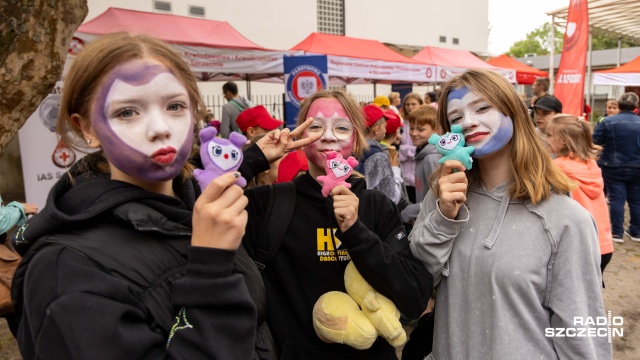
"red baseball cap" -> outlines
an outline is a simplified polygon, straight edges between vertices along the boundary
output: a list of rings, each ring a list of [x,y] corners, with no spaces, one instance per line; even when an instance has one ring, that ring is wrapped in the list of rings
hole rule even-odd
[[[279,127],[283,124],[283,122],[272,117],[263,105],[259,105],[254,107],[248,108],[241,112],[236,119],[236,122],[243,133],[245,133],[249,127],[260,127],[270,131]]]
[[[385,113],[382,109],[375,105],[370,104],[363,107],[363,110],[365,114],[365,119],[367,128],[371,127],[371,126],[377,122],[382,118],[389,119],[389,115]]]
[[[308,171],[308,162],[306,157],[304,151],[300,150],[296,150],[289,153],[282,158],[278,167],[277,183],[292,181],[300,171]]]
[[[391,110],[390,109],[385,111],[384,112],[387,117],[386,129],[386,133],[387,135],[394,134],[398,131],[397,130],[401,125],[400,117]]]

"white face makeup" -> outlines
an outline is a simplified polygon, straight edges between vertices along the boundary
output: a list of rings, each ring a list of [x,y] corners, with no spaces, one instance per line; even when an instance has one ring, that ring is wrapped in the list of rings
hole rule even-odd
[[[189,108],[189,99],[187,91],[173,74],[167,73],[162,73],[146,84],[135,86],[119,80],[114,82],[106,100],[105,109],[110,127],[114,132],[124,143],[146,155],[152,157],[156,152],[166,148],[179,149],[189,134],[189,126],[184,126],[192,120]]]
[[[494,153],[500,150],[509,142],[513,135],[513,122],[511,118],[503,114],[489,102],[481,98],[466,87],[461,87],[450,92],[447,98],[447,116],[448,120],[451,125],[457,124],[463,127],[463,132],[467,145],[474,146],[475,150],[472,156],[478,158]]]
[[[132,178],[150,182],[158,182],[170,180],[177,175],[188,157],[192,144],[193,121],[189,96],[186,89],[167,66],[154,60],[146,59],[127,62],[120,65],[107,75],[99,87],[93,106],[92,121],[94,129],[108,160],[119,170]]]

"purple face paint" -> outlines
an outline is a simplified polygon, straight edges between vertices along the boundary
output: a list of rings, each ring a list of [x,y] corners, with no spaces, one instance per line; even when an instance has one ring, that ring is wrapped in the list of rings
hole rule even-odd
[[[119,170],[132,177],[150,182],[160,182],[167,181],[177,176],[187,159],[192,147],[193,118],[187,91],[167,66],[152,60],[133,60],[117,67],[108,75],[98,89],[92,111],[92,124],[107,158]]]
[[[513,122],[511,118],[501,113],[497,108],[487,101],[481,98],[471,91],[466,87],[461,87],[450,92],[447,98],[447,116],[450,124],[457,124],[463,126],[463,132],[467,144],[476,147],[471,157],[480,158],[492,154],[500,150],[509,143],[513,135]]]

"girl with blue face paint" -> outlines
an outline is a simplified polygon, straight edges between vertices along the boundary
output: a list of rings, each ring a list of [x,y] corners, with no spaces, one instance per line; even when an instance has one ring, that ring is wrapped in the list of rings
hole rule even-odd
[[[443,88],[439,106],[439,121],[445,132],[454,124],[461,125],[467,143],[475,147],[473,168],[467,171],[459,161],[447,160],[434,176],[437,180],[426,196],[410,237],[411,249],[433,275],[437,287],[433,352],[427,359],[490,358],[611,358],[611,347],[606,338],[574,338],[556,337],[555,328],[575,328],[574,318],[605,316],[601,290],[600,257],[597,232],[589,214],[577,203],[565,195],[573,185],[554,164],[530,121],[526,108],[511,85],[499,74],[484,70],[470,70],[449,80]]]

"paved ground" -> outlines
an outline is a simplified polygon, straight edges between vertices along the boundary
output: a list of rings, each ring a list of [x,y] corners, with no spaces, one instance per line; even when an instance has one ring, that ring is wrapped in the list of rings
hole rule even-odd
[[[614,337],[612,341],[614,352],[614,360],[635,360],[640,359],[640,243],[626,239],[623,244],[614,244],[615,250],[611,261],[605,270],[604,279],[607,288],[603,290],[606,311],[612,311],[612,316],[622,316],[624,321],[623,327],[624,336],[619,338]],[[21,360],[16,342],[11,335],[4,320],[0,320],[0,360]]]

